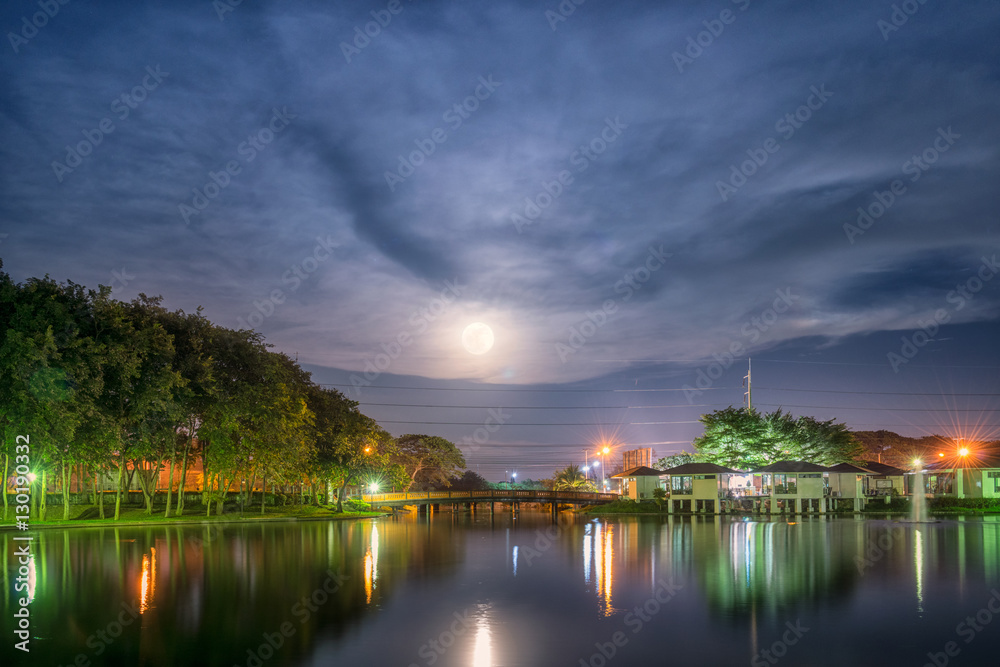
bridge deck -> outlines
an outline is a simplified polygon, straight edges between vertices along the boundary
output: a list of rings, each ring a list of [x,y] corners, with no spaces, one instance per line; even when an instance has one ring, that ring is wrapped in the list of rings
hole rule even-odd
[[[434,491],[366,494],[362,495],[364,501],[374,506],[438,503],[494,502],[532,502],[572,504],[599,504],[613,501],[620,497],[617,493],[608,493],[559,491],[542,490],[538,491],[518,490],[487,490],[485,491]]]

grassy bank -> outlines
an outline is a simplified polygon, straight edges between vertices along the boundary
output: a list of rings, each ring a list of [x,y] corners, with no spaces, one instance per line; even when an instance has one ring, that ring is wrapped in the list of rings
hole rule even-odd
[[[98,506],[70,506],[70,520],[63,520],[63,510],[62,506],[48,507],[45,518],[29,518],[30,529],[50,527],[86,527],[98,525],[151,525],[270,521],[275,520],[327,520],[365,518],[384,516],[385,512],[360,510],[338,513],[335,506],[320,506],[300,505],[267,507],[263,515],[258,507],[251,511],[227,510],[220,516],[215,514],[214,506],[212,516],[206,516],[205,506],[196,503],[186,506],[183,516],[165,517],[162,509],[148,515],[143,507],[123,507],[119,520],[114,521],[114,507],[105,507],[106,519],[100,519]],[[1,526],[0,530],[15,530],[13,507]]]

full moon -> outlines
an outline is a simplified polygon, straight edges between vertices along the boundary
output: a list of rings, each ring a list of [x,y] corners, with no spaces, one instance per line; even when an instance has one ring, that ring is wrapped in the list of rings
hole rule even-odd
[[[461,337],[462,344],[469,353],[479,355],[488,352],[492,347],[494,343],[494,335],[492,329],[487,325],[480,322],[469,324],[464,330]]]

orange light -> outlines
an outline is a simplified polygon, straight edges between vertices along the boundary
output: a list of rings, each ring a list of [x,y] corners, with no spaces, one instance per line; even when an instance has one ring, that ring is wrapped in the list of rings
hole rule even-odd
[[[944,454],[943,453],[939,453],[939,457],[944,457]]]
[[[603,453],[606,454],[608,454],[610,450],[609,447],[605,446],[603,449]]]
[[[371,449],[370,447],[366,447],[364,451],[366,453],[370,453]]]
[[[962,456],[967,456],[969,452],[969,450],[968,449],[963,447],[959,451],[959,455]]]

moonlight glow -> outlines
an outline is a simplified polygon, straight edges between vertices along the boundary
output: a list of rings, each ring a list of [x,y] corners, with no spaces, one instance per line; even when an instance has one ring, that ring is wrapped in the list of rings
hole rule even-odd
[[[479,355],[488,352],[492,347],[494,343],[494,335],[492,329],[487,325],[480,322],[469,324],[464,330],[461,339],[464,347],[469,353]]]

